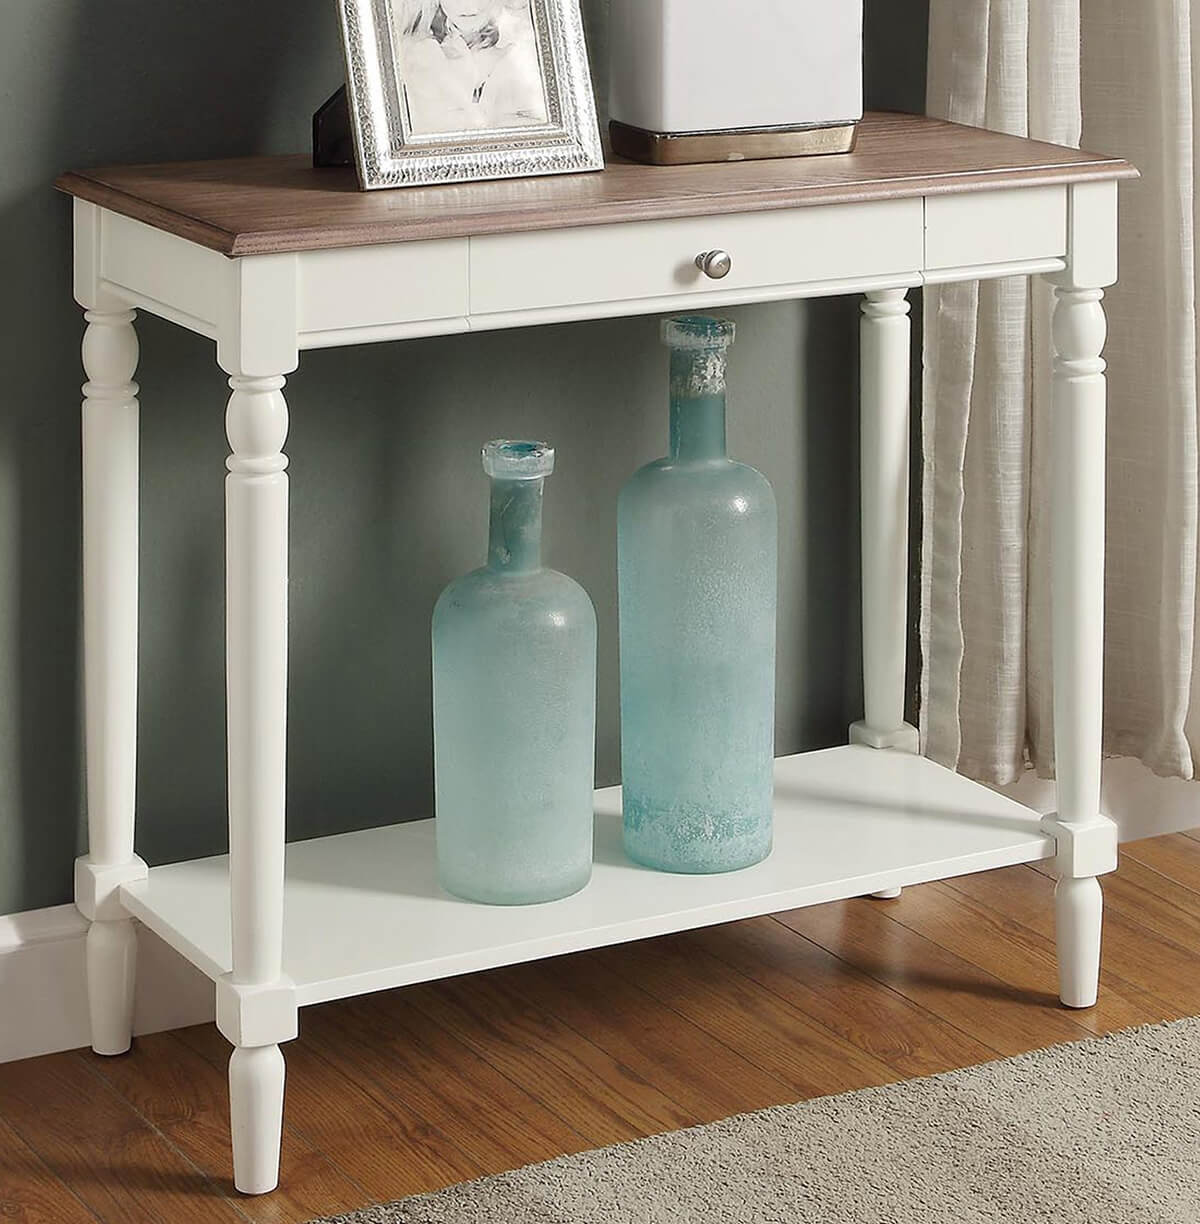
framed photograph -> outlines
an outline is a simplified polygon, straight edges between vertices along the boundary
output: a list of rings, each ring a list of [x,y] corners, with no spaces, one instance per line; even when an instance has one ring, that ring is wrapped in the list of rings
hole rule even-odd
[[[579,0],[339,0],[347,68],[347,89],[360,183],[369,189],[600,170],[603,160]]]

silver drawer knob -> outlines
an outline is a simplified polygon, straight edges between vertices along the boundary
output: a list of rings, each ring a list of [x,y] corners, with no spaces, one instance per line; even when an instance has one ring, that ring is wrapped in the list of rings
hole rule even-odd
[[[711,279],[718,280],[725,278],[732,269],[732,259],[728,252],[721,250],[714,250],[700,254],[696,258],[695,263],[698,269]]]

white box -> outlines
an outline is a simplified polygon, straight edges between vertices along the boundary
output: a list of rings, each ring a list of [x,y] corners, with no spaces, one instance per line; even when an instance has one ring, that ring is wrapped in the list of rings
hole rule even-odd
[[[620,123],[654,133],[689,134],[746,129],[842,126],[860,121],[863,113],[862,43],[863,0],[611,0],[611,117]]]

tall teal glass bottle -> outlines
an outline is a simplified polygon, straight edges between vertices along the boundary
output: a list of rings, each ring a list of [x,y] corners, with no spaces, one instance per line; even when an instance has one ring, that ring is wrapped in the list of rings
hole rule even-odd
[[[637,472],[620,494],[618,514],[622,771],[625,851],[645,866],[673,872],[710,873],[746,868],[768,856],[772,843],[775,648],[777,584],[777,509],[771,486],[758,471],[728,459],[726,448],[726,353],[734,338],[733,323],[704,316],[667,320],[662,335],[671,352],[670,455]]]
[[[574,580],[541,565],[543,481],[554,469],[554,451],[542,443],[501,441],[486,446],[483,466],[492,480],[488,564],[451,584],[441,595],[432,617],[437,861],[440,879],[446,890],[472,901],[509,905],[551,901],[578,891],[589,881],[592,863],[596,662],[596,617],[589,596]]]

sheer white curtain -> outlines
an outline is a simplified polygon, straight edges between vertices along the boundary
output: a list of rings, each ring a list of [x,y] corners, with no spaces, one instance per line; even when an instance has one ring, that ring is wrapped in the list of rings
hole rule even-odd
[[[1129,158],[1144,177],[1122,188],[1121,283],[1108,294],[1110,374],[1105,749],[1114,759],[1106,769],[1106,808],[1129,833],[1200,824],[1200,790],[1156,778],[1191,779],[1200,749],[1200,692],[1195,655],[1198,497],[1192,45],[1200,23],[1200,0],[1085,0],[1060,0],[931,0],[928,104],[931,115],[1061,143],[1079,144]],[[978,778],[1002,785],[1019,781],[1031,764],[1043,776],[1053,770],[1048,569],[1049,294],[1044,285],[1008,281],[927,290],[924,421],[923,653],[922,734],[927,754]]]

